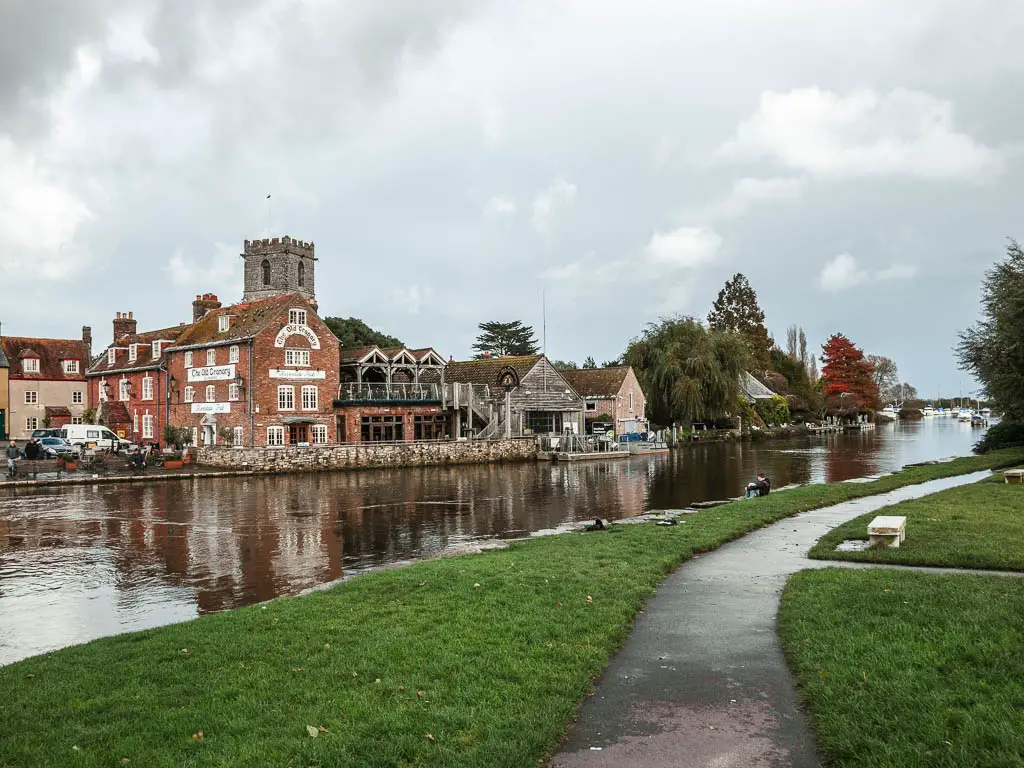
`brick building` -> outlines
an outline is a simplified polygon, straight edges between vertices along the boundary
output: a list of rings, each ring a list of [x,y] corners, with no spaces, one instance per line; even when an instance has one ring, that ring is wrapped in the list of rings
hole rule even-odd
[[[84,374],[90,359],[91,330],[84,326],[82,340],[32,338],[7,336],[0,339],[0,344],[8,364],[8,411],[6,415],[6,427],[9,437],[23,439],[29,437],[34,430],[45,426],[58,427],[71,423],[81,423],[83,412],[87,406],[87,389]]]
[[[566,381],[584,400],[585,417],[588,424],[596,421],[611,422],[617,434],[647,431],[647,423],[645,415],[646,397],[631,366],[619,366],[605,368],[572,370],[563,372]]]

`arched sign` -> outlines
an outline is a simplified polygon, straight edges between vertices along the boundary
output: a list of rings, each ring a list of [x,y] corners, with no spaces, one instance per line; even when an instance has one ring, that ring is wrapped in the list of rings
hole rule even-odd
[[[511,389],[519,386],[519,377],[515,369],[510,366],[504,366],[500,372],[498,380],[499,385],[507,389]]]
[[[319,339],[313,330],[305,325],[293,324],[289,323],[282,327],[275,339],[274,347],[283,348],[288,338],[294,335],[300,335],[306,338],[309,342],[312,349],[321,349]]]

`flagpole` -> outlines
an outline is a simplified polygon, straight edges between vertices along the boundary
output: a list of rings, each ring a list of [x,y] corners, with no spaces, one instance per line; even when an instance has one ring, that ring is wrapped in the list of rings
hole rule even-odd
[[[271,234],[272,212],[272,203],[271,194],[266,195],[268,215],[267,224],[267,236],[270,237],[272,233]]]

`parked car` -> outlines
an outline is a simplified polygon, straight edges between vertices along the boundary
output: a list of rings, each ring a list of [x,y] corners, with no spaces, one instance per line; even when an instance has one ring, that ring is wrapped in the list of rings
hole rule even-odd
[[[44,438],[53,437],[57,438],[61,437],[62,428],[41,428],[33,431],[30,437],[38,440]]]
[[[38,441],[41,445],[43,458],[51,459],[56,457],[62,453],[72,453],[77,452],[75,448],[70,442],[63,438],[57,437],[44,437]]]
[[[109,450],[117,446],[119,450],[125,451],[131,448],[130,441],[119,438],[116,434],[104,426],[92,424],[83,424],[79,425],[68,425],[61,430],[61,436],[79,451],[88,448],[97,448],[105,450]]]

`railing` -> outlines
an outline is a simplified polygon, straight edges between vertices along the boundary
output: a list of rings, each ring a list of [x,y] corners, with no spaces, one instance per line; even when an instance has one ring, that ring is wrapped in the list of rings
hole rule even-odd
[[[337,401],[342,403],[351,402],[441,402],[441,390],[439,384],[385,383],[345,383],[340,386]]]

